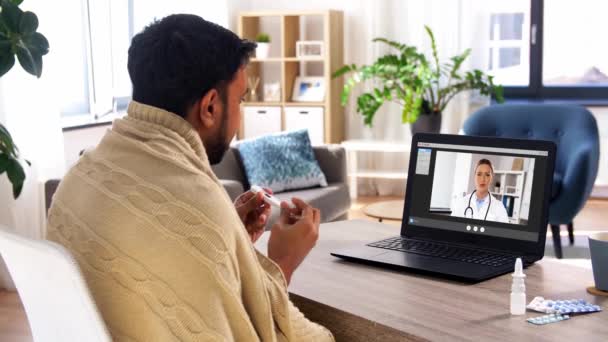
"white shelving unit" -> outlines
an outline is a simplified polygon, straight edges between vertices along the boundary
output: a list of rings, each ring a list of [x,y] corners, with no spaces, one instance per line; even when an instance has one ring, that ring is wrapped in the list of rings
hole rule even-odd
[[[505,207],[509,213],[509,207],[512,207],[512,213],[509,217],[509,223],[519,224],[521,219],[520,214],[525,183],[525,171],[495,170],[494,173],[494,184],[491,189],[491,194],[503,203],[506,196],[508,199]],[[500,184],[500,189],[495,189],[495,185],[498,181]]]
[[[344,16],[342,11],[328,10],[319,11],[279,11],[247,12],[240,13],[238,17],[238,33],[242,37],[253,41],[259,33],[270,33],[272,37],[269,57],[251,59],[247,69],[248,77],[258,77],[260,81],[257,87],[258,100],[250,99],[242,105],[245,119],[238,133],[238,139],[252,138],[260,135],[298,129],[308,129],[311,141],[315,145],[327,143],[341,143],[344,139],[344,110],[340,103],[340,97],[344,82],[342,77],[335,79],[331,77],[332,73],[344,65],[344,44],[343,40]],[[292,98],[295,81],[298,76],[314,76],[323,78],[325,87],[325,98],[317,102],[300,102]],[[297,41],[319,41],[323,43],[323,56],[306,57],[298,56],[296,52]],[[264,101],[264,84],[280,84],[280,97],[272,101]],[[305,28],[308,23],[314,23],[316,33],[307,32]],[[277,124],[267,125],[271,115]],[[279,117],[275,118],[273,113],[279,113]]]

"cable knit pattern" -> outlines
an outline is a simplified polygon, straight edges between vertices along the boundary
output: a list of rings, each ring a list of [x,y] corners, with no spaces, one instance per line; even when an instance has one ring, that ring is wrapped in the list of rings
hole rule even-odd
[[[288,299],[284,277],[276,264],[255,250],[228,196],[211,169],[203,146],[196,132],[185,120],[171,113],[149,106],[132,102],[126,118],[117,120],[96,149],[85,154],[63,179],[54,197],[48,220],[48,238],[61,244],[71,251],[81,268],[101,313],[114,339],[120,341],[331,341],[333,337],[326,329],[306,319]]]

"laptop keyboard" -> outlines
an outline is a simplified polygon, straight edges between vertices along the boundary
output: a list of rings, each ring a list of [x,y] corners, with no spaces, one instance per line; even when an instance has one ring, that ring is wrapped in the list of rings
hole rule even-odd
[[[368,246],[386,249],[418,254],[477,264],[499,267],[507,264],[514,265],[515,257],[510,255],[500,254],[461,247],[443,244],[424,241],[406,239],[400,236],[395,237],[375,242],[368,244]]]

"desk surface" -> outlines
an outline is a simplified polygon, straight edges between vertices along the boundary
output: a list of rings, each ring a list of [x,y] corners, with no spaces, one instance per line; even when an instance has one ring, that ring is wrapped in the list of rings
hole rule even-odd
[[[360,318],[362,322],[370,322],[367,330],[384,328],[403,333],[406,338],[414,340],[524,340],[547,341],[564,340],[581,341],[606,340],[608,333],[608,298],[591,296],[585,289],[594,283],[591,269],[565,264],[553,259],[543,260],[525,270],[528,303],[534,296],[556,299],[582,298],[603,307],[603,312],[574,317],[567,321],[537,327],[524,320],[542,314],[528,311],[525,316],[511,316],[509,312],[509,300],[511,276],[506,275],[473,285],[444,280],[437,278],[343,261],[330,255],[330,251],[353,244],[364,243],[399,234],[399,228],[369,221],[354,220],[322,224],[318,243],[293,276],[289,290],[298,306],[303,299],[305,306],[299,308],[308,316],[315,316],[317,321],[326,316],[332,317],[330,322],[320,322],[336,333],[333,325],[349,319],[340,319],[340,315]],[[256,245],[262,251],[266,252],[266,242],[269,234],[265,233]],[[320,314],[313,313],[315,305],[319,307]],[[360,326],[365,323],[355,323],[352,327]],[[329,314],[333,309],[339,314]],[[340,327],[342,331],[351,329]]]

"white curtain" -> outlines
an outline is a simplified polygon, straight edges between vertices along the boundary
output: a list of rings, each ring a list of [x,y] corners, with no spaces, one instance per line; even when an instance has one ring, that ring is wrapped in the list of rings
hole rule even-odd
[[[22,235],[33,238],[43,238],[45,226],[45,214],[43,184],[47,179],[59,177],[64,173],[63,139],[58,106],[55,100],[55,93],[60,90],[61,69],[53,67],[59,63],[53,58],[53,42],[60,38],[55,33],[54,28],[61,24],[61,16],[56,16],[56,3],[42,0],[28,0],[21,5],[22,10],[30,10],[37,14],[40,24],[38,31],[44,34],[50,42],[50,53],[43,58],[43,71],[40,79],[25,72],[17,62],[13,69],[0,79],[0,120],[10,131],[23,157],[32,163],[32,167],[25,167],[27,178],[20,197],[15,201],[12,196],[12,189],[5,175],[0,176],[0,224]],[[0,288],[13,289],[13,285],[3,263],[0,258]]]

